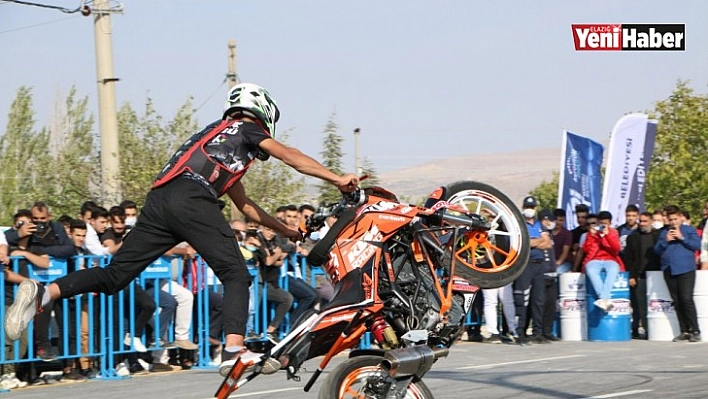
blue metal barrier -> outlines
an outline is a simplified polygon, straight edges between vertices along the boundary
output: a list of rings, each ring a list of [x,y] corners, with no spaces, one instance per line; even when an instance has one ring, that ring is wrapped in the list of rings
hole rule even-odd
[[[210,337],[211,306],[209,297],[210,293],[223,291],[221,284],[203,259],[198,256],[194,259],[195,269],[184,270],[182,257],[162,257],[152,264],[126,289],[115,295],[90,293],[59,301],[62,313],[59,339],[64,349],[58,359],[95,358],[99,366],[100,377],[104,379],[117,379],[126,378],[117,374],[115,368],[118,358],[132,353],[135,349],[124,345],[125,333],[146,343],[155,342],[154,346],[147,347],[149,351],[164,350],[160,343],[159,291],[166,282],[174,281],[190,290],[194,295],[195,314],[189,336],[199,347],[194,366],[198,368],[215,368],[210,355],[213,338],[223,343],[223,337]],[[254,300],[253,319],[255,333],[264,337],[270,315],[267,298],[267,288],[261,284],[259,269],[249,266],[249,272],[253,280],[251,287]],[[154,332],[149,337],[142,331],[135,331],[135,320],[138,312],[135,297],[135,284],[139,284],[144,290],[151,286],[155,289],[152,296],[158,308],[152,319]],[[42,269],[29,264],[27,271],[32,278],[46,284],[67,273],[68,260],[51,259],[50,269]],[[325,274],[321,268],[309,268],[304,257],[295,256],[286,260],[302,271],[304,280],[316,288],[316,276]],[[0,355],[0,363],[36,362],[41,360],[36,354],[33,339],[29,339],[27,357],[19,356],[20,346],[18,341],[13,344],[15,356],[7,360],[4,350]],[[109,256],[82,255],[71,258],[80,267],[105,267],[111,261]],[[89,335],[87,344],[81,345],[82,319],[86,317]],[[290,321],[288,314],[279,331],[282,335],[288,333]],[[12,270],[19,273],[21,257],[12,257]],[[360,343],[360,347],[367,348],[371,345],[371,337],[367,334]],[[170,321],[167,338],[168,343],[174,335],[174,321]],[[288,289],[287,275],[282,272],[280,284],[283,289]],[[27,333],[30,338],[34,333],[34,323],[30,323]],[[480,323],[468,316],[466,325]],[[6,289],[4,282],[0,287],[0,295],[5,295]],[[5,306],[0,311],[0,319],[4,320],[5,312]],[[76,341],[72,341],[69,336],[69,325]],[[3,346],[6,342],[4,334],[0,334]],[[171,287],[165,290],[171,293]]]

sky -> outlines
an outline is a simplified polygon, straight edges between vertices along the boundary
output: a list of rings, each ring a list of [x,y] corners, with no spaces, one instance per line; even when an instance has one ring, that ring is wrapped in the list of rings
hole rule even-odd
[[[290,131],[290,144],[319,159],[325,125],[332,116],[344,138],[345,167],[354,170],[354,128],[361,128],[360,155],[369,158],[379,174],[448,157],[560,146],[563,129],[604,142],[616,121],[626,113],[653,109],[654,102],[667,98],[679,80],[687,80],[698,93],[708,92],[708,3],[704,0],[553,1],[391,0],[325,1],[303,0],[242,1],[124,0],[122,14],[111,15],[117,102],[142,111],[149,96],[160,115],[167,119],[191,96],[201,125],[220,118],[227,91],[228,40],[237,40],[237,71],[240,81],[255,83],[267,88],[282,110],[278,131]],[[18,87],[31,85],[38,129],[50,124],[56,103],[75,85],[80,96],[88,96],[94,115],[98,116],[93,18],[0,0],[0,134],[5,129],[10,106]],[[576,52],[570,26],[575,23],[686,23],[686,52]],[[46,0],[41,3],[77,8],[80,0]]]

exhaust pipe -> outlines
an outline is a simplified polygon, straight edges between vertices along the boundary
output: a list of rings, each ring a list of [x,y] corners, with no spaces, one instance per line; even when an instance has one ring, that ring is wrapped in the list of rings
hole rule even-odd
[[[449,348],[439,348],[433,349],[425,345],[419,345],[412,347],[387,351],[384,356],[384,360],[380,363],[380,367],[384,370],[388,372],[389,376],[396,377],[416,376],[421,378],[429,371],[436,360],[440,357],[446,357],[449,353]]]

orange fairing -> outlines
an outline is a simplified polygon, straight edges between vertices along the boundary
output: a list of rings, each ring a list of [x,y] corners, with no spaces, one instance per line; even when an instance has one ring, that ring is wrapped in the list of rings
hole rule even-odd
[[[433,199],[437,200],[441,199],[444,192],[443,188],[441,187],[439,187],[431,193],[428,197],[429,199]]]
[[[330,259],[324,267],[334,284],[352,270],[366,266],[375,255],[378,260],[382,247],[378,244],[387,240],[399,231],[402,226],[408,224],[418,214],[418,207],[388,201],[372,196],[367,204],[362,206],[359,210],[355,221],[341,232],[336,240],[336,244],[330,254]]]

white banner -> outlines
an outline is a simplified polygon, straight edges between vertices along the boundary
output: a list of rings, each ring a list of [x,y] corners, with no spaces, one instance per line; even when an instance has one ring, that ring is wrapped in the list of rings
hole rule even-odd
[[[611,134],[606,167],[601,205],[601,210],[610,211],[613,217],[612,225],[616,226],[625,223],[625,209],[628,204],[643,205],[631,194],[637,191],[637,185],[641,186],[639,191],[643,194],[644,178],[644,164],[649,162],[649,159],[644,160],[648,117],[644,114],[637,113],[623,116],[615,125]]]

